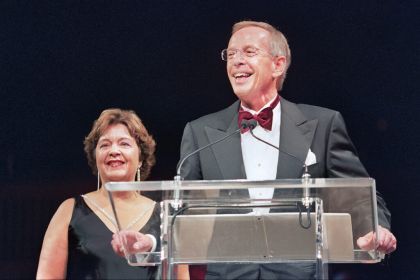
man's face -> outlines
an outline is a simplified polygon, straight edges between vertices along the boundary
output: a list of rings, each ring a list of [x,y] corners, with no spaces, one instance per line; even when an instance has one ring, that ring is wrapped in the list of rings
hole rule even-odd
[[[277,92],[276,86],[275,65],[274,60],[270,53],[270,33],[262,28],[256,27],[246,27],[234,33],[230,39],[228,46],[228,50],[237,50],[235,54],[228,59],[227,64],[227,73],[234,92],[239,99],[248,101],[259,96],[275,92]],[[256,55],[250,57],[246,54],[252,53],[256,50]]]

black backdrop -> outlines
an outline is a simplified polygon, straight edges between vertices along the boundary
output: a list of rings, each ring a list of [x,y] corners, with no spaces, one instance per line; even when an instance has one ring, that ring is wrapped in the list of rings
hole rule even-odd
[[[169,180],[174,174],[183,127],[187,121],[223,108],[235,100],[225,73],[225,65],[220,59],[220,50],[227,46],[232,23],[246,19],[266,21],[278,27],[287,36],[292,52],[292,63],[282,95],[293,102],[314,104],[338,110],[343,113],[351,136],[364,163],[383,194],[393,215],[393,232],[399,237],[398,249],[386,263],[369,268],[365,265],[347,267],[333,277],[340,280],[350,276],[346,270],[359,270],[358,278],[377,274],[381,277],[414,279],[419,249],[417,241],[420,232],[417,205],[420,198],[418,188],[419,129],[418,114],[419,103],[417,82],[419,75],[419,23],[420,6],[418,1],[127,1],[0,1],[0,148],[0,211],[0,278],[34,278],[43,235],[50,218],[61,201],[69,196],[94,190],[96,182],[87,165],[82,143],[94,120],[104,108],[115,107],[136,110],[157,141],[157,164],[152,173],[152,180]]]

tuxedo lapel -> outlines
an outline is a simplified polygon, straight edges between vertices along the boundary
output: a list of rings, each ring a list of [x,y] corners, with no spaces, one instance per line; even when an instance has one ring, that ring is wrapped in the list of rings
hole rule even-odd
[[[309,120],[305,117],[296,105],[282,98],[280,103],[281,107],[280,144],[276,179],[299,178],[303,172],[303,166],[314,136],[315,131],[318,123],[318,119]],[[246,179],[246,175],[242,156],[240,134],[237,133],[219,143],[211,146],[217,164],[224,179]],[[230,113],[224,115],[225,119],[222,123],[229,124],[224,127],[212,127],[208,126],[204,127],[209,143],[214,142],[226,136],[239,128],[237,123],[238,113],[238,106],[235,105],[230,108]]]
[[[232,179],[245,179],[246,177],[242,155],[241,147],[240,134],[238,131],[237,133],[219,143],[218,143],[210,147],[214,155],[218,166],[225,180]],[[236,112],[232,112],[231,116],[233,115],[230,120],[226,120],[226,123],[230,123],[228,127],[224,129],[211,127],[207,126],[204,128],[210,143],[218,140],[234,132],[239,128],[237,123],[238,113],[237,109],[234,105],[232,108]]]
[[[296,105],[284,99],[281,99],[281,113],[280,136],[280,148],[278,161],[277,174],[277,179],[298,178],[302,175],[304,163],[313,139],[316,128],[318,123],[318,119],[311,120],[307,120]]]

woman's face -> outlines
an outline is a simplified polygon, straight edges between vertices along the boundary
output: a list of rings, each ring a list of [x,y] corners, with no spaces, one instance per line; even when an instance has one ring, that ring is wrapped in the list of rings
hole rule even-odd
[[[96,164],[103,184],[112,181],[134,181],[137,169],[139,166],[140,150],[134,138],[130,134],[126,126],[122,124],[116,124],[108,127],[99,138],[95,151],[96,157]]]

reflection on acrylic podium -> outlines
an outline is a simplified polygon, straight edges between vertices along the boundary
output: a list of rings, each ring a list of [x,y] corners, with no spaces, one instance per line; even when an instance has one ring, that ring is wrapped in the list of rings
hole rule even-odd
[[[126,258],[130,265],[160,265],[161,279],[175,279],[174,266],[179,264],[252,263],[291,263],[314,262],[316,266],[316,278],[321,279],[328,279],[328,263],[376,263],[382,259],[377,250],[365,251],[358,249],[355,240],[369,232],[377,232],[377,214],[375,181],[370,178],[350,178],[344,179],[275,180],[269,181],[226,180],[216,181],[162,181],[115,183],[105,184],[118,222],[118,201],[113,199],[113,191],[161,192],[161,228],[160,245],[155,252],[132,252],[126,239],[124,246]],[[248,188],[274,188],[273,200],[257,200],[249,198]]]

